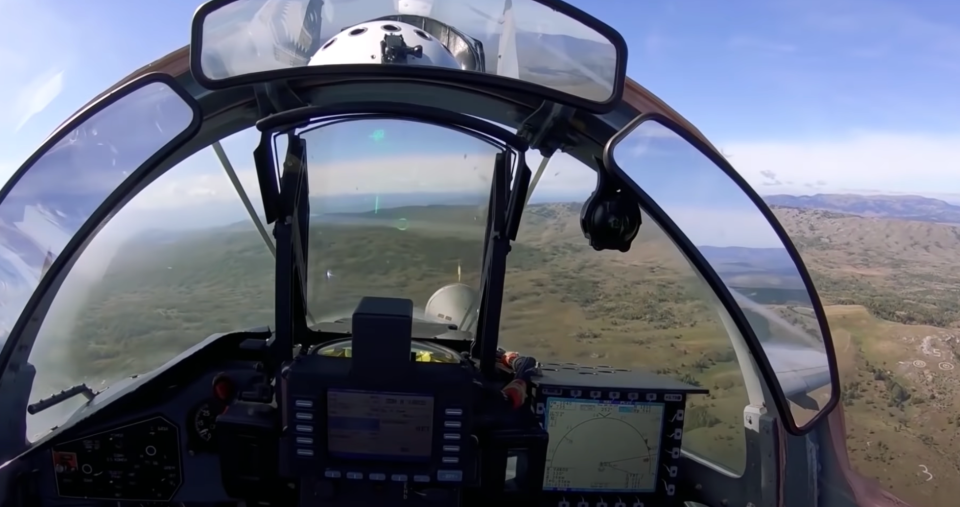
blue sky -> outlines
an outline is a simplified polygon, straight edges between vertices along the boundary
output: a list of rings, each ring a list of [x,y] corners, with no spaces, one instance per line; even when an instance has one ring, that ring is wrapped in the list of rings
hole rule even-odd
[[[762,193],[805,193],[841,191],[954,194],[960,191],[960,142],[960,6],[957,2],[869,0],[728,1],[688,0],[681,2],[588,2],[585,8],[626,35],[631,47],[629,74],[684,114],[728,154],[733,165]]]
[[[960,200],[960,126],[960,4],[942,1],[865,0],[761,1],[579,0],[572,2],[620,30],[630,45],[629,75],[660,96],[698,126],[761,193],[865,192],[916,193]],[[62,0],[0,0],[0,63],[6,71],[0,89],[5,114],[0,120],[0,178],[8,174],[66,117],[101,90],[138,67],[186,43],[190,18],[199,2],[183,0],[143,2],[96,0],[81,3]],[[196,169],[178,171],[185,177],[176,181],[173,174],[157,184],[154,194],[165,203],[193,188],[192,197],[210,197],[200,180],[227,190],[208,149],[195,157]],[[569,161],[555,160],[542,185],[590,187]],[[248,169],[249,140],[237,138],[226,145],[239,170]],[[495,4],[493,0],[471,0],[475,4]]]

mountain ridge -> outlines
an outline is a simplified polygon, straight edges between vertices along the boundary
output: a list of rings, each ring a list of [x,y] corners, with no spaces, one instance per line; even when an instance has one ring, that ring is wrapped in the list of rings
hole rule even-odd
[[[916,195],[870,195],[848,194],[819,194],[798,196],[782,194],[763,196],[763,200],[770,206],[805,209],[812,209],[875,218],[888,218],[939,223],[960,224],[960,207],[943,200]]]

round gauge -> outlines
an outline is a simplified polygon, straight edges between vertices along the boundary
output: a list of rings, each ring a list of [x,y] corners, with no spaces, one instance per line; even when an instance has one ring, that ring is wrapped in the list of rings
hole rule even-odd
[[[218,400],[212,399],[201,403],[194,411],[192,419],[192,429],[194,434],[201,442],[208,443],[212,440],[215,429],[217,416],[223,412],[224,404]]]

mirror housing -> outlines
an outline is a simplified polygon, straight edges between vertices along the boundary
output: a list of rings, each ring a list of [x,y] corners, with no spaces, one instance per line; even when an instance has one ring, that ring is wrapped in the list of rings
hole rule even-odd
[[[622,99],[626,77],[627,45],[618,31],[560,0],[482,0],[483,10],[452,0],[423,0],[418,2],[310,0],[211,0],[197,9],[191,27],[190,68],[198,84],[213,90],[268,81],[324,77],[364,79],[408,78],[460,84],[472,87],[526,93],[596,113],[611,112]],[[387,46],[395,49],[401,37],[404,57],[398,60],[382,54]]]
[[[717,295],[745,340],[761,371],[788,432],[799,436],[808,432],[837,405],[840,397],[836,356],[824,310],[808,272],[789,237],[766,204],[723,157],[689,131],[663,115],[648,112],[635,119],[608,141],[603,154],[604,168],[623,190],[631,192],[650,217],[660,224]]]

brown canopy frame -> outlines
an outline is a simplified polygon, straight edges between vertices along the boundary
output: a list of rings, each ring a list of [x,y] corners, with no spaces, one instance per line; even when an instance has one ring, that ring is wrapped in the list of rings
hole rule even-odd
[[[850,462],[846,446],[846,429],[842,404],[838,404],[830,415],[821,423],[826,426],[822,431],[823,438],[828,438],[834,451],[833,459],[836,461],[829,468],[838,471],[840,476],[829,476],[828,483],[820,485],[829,489],[847,490],[858,507],[911,507],[907,503],[884,490],[877,481],[863,476],[854,470]],[[638,114],[652,112],[663,114],[688,130],[719,154],[721,154],[696,127],[663,101],[634,80],[627,78],[623,98],[624,103],[632,107]],[[86,105],[81,110],[130,81],[143,75],[154,72],[164,72],[176,78],[189,72],[189,46],[185,46],[135,71],[97,96]]]

